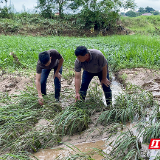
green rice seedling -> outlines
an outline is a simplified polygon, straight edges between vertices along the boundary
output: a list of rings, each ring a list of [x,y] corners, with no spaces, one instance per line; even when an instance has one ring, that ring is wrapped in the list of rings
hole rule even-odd
[[[71,68],[65,71],[63,71],[63,78],[67,80],[72,79],[74,76],[74,70],[75,69]]]
[[[133,120],[136,115],[141,116],[142,114],[142,108],[139,106],[135,106],[132,102],[130,98],[130,95],[126,95],[120,94],[122,95],[119,95],[117,99],[122,101],[117,102],[121,104],[117,105],[116,105],[108,110],[101,113],[101,115],[99,117],[98,122],[99,122],[104,125],[106,125],[113,122],[125,123],[129,121],[133,121]]]
[[[153,95],[149,92],[147,92],[136,86],[132,85],[128,86],[127,87],[126,92],[119,95],[116,98],[114,106],[110,108],[111,109],[104,112],[103,111],[99,118],[98,122],[103,123],[101,124],[106,125],[109,123],[114,122],[118,122],[125,123],[129,121],[133,121],[135,117],[142,117],[147,114],[146,113],[145,109],[148,107],[150,108],[151,107],[156,108],[158,107],[157,103],[155,103],[153,99]]]
[[[112,123],[111,126],[106,127],[103,132],[105,132],[111,135],[116,134],[118,134],[116,133],[120,131],[123,130],[123,124],[117,123]]]
[[[1,93],[0,91],[0,103],[4,104],[7,105],[5,104],[10,104],[11,98],[12,97],[8,95],[8,93],[1,92],[3,93]],[[1,106],[2,106],[2,105],[1,104]]]
[[[44,101],[45,105],[43,105],[43,108],[40,114],[41,114],[42,117],[46,119],[53,119],[56,115],[58,113],[62,111],[62,108],[60,103],[57,103],[55,99],[53,94],[49,94],[45,96],[44,97]]]
[[[154,157],[154,160],[159,160],[160,158],[160,153],[158,152],[156,156],[152,156],[153,159]],[[151,158],[152,157],[150,157],[150,158]]]
[[[53,125],[54,123],[55,127],[56,133],[62,134],[62,136],[66,134],[73,135],[75,133],[81,132],[86,129],[88,128],[88,124],[90,121],[90,119],[87,113],[83,110],[79,108],[77,108],[73,106],[69,106],[61,113],[56,116],[52,123]]]
[[[11,151],[23,151],[32,152],[36,152],[41,148],[46,148],[54,146],[56,146],[61,140],[60,136],[48,130],[48,128],[42,128],[41,131],[35,130],[31,130],[33,131],[28,132],[21,136],[11,143],[9,148],[10,148]]]
[[[10,159],[15,160],[32,160],[34,159],[30,157],[32,156],[32,157],[34,156],[30,154],[32,153],[26,152],[23,151],[23,152],[18,151],[20,152],[15,152],[6,154],[0,157],[1,160],[12,160]],[[34,158],[35,160],[39,160],[35,157]]]
[[[97,90],[91,90],[93,91],[89,91],[89,95],[87,99],[86,97],[86,101],[78,101],[75,103],[74,103],[56,116],[52,123],[55,125],[55,130],[56,128],[57,133],[64,135],[66,134],[73,135],[74,133],[81,132],[86,129],[88,128],[88,124],[91,122],[90,118],[91,114],[92,116],[95,112],[102,111],[104,107],[104,103],[102,101],[96,93],[98,93]]]
[[[79,153],[78,155],[78,153],[74,155],[71,155],[67,157],[61,158],[63,159],[55,158],[58,160],[96,160],[90,157],[92,156],[85,154],[87,153]]]
[[[141,159],[142,157],[141,158],[141,153],[140,149],[142,148],[141,143],[138,137],[133,134],[132,131],[128,130],[127,132],[123,132],[117,137],[115,141],[113,141],[108,145],[112,147],[112,148],[111,152],[108,154],[110,158],[111,157],[113,160],[116,159],[114,160],[121,159],[125,160],[132,159]]]
[[[126,87],[126,90],[128,94],[132,94],[133,99],[133,103],[134,102],[138,105],[142,107],[143,109],[148,108],[154,107],[158,105],[157,104],[153,97],[153,94],[151,92],[143,90],[143,89],[138,86],[130,84],[129,83]]]
[[[79,101],[75,104],[77,108],[80,108],[85,110],[90,116],[94,114],[95,112],[99,112],[103,110],[104,108],[105,110],[105,106],[102,99],[103,95],[102,90],[99,89],[97,83],[94,87],[90,87],[92,88],[88,90],[88,94],[85,101]]]
[[[151,138],[159,138],[160,136],[160,122],[156,122],[156,124],[154,121],[150,121],[152,122],[148,124],[149,123],[142,123],[138,126],[138,130],[141,134],[141,135],[143,138],[143,142],[146,143],[150,143]]]
[[[25,134],[31,132],[32,134],[32,130],[35,125],[38,121],[40,119],[46,118],[50,119],[54,118],[56,114],[62,110],[60,106],[56,103],[55,102],[54,98],[46,97],[44,98],[45,104],[43,107],[38,104],[38,100],[37,96],[35,92],[35,88],[29,87],[28,86],[27,90],[22,92],[21,95],[17,95],[11,100],[9,105],[5,105],[0,107],[0,108],[2,112],[0,112],[0,123],[1,121],[0,128],[0,140],[1,138],[0,145],[2,146],[1,151],[5,151],[12,146],[14,149],[13,144],[18,147],[22,149],[25,148],[25,144],[31,144],[25,138]],[[36,134],[35,132],[35,136],[34,134],[33,137],[36,137],[36,135],[41,134],[45,136],[44,132]],[[21,136],[21,139],[24,144],[21,144],[19,141]],[[47,136],[50,137],[50,133],[52,138],[52,136],[51,132],[49,132]],[[20,144],[23,146],[18,146],[18,144]],[[44,142],[47,143],[47,140]],[[35,147],[33,147],[33,151]],[[35,146],[37,143],[36,141]],[[31,136],[33,135],[28,135]]]

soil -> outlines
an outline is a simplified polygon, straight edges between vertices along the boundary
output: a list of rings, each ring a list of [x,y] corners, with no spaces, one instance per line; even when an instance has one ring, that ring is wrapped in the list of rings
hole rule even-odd
[[[152,93],[155,100],[160,104],[160,71],[153,70],[149,69],[141,68],[135,68],[133,69],[126,69],[120,70],[117,74],[116,72],[116,77],[124,86],[125,88],[127,84],[129,84],[136,85],[147,91],[151,92]]]
[[[116,80],[117,80],[124,85],[120,88],[125,88],[128,83],[142,87],[143,89],[153,93],[154,99],[158,101],[159,105],[160,103],[160,71],[158,71],[142,68],[136,68],[132,69],[125,69],[121,70],[115,74]],[[72,136],[65,136],[62,141],[63,142],[72,143],[73,145],[86,142],[93,142],[107,138],[108,135],[103,131],[107,128],[101,125],[94,126],[100,113],[96,113],[91,117],[92,121],[91,125],[90,123],[88,129],[84,131],[80,134],[76,134]],[[34,79],[35,77],[33,76],[29,78],[16,75],[12,75],[4,74],[0,76],[0,92],[5,92],[9,94],[20,94],[20,91],[24,90],[27,85],[31,85],[34,83]],[[60,103],[61,101],[62,108],[64,108],[75,101],[74,98],[74,78],[69,77],[70,81],[63,79],[63,75],[61,84],[62,88]],[[54,88],[53,73],[51,73],[48,78],[47,88],[47,92],[54,92]],[[36,125],[37,129],[39,129],[43,126],[46,126],[50,124],[50,122],[44,119],[41,119]],[[93,87],[96,83],[100,84],[98,79],[97,77],[92,80],[90,88],[91,87]],[[65,98],[65,96],[69,96],[67,95],[73,95],[69,98]],[[100,85],[99,84],[99,89],[101,89]],[[113,91],[116,92],[116,90]]]
[[[10,95],[13,94],[20,94],[20,92],[26,88],[26,86],[31,84],[32,83],[32,79],[31,78],[23,77],[11,74],[4,74],[0,76],[0,92],[7,93]]]

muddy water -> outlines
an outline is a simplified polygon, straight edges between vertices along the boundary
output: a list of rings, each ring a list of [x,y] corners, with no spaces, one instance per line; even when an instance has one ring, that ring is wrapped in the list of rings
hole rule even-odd
[[[71,154],[77,154],[82,152],[83,153],[89,153],[94,149],[92,148],[105,149],[105,141],[103,140],[99,140],[101,141],[93,142],[77,144],[73,146],[69,144],[65,144],[68,145],[71,147],[71,148],[68,147],[64,145],[56,148],[52,149],[41,150],[35,154],[33,155],[35,156],[40,160],[52,160],[56,159],[57,156],[59,159],[69,156]],[[92,158],[97,160],[101,160],[103,157],[97,154],[94,154],[92,157]],[[71,149],[72,147],[74,149]]]
[[[53,160],[57,157],[59,156],[60,159],[64,157],[66,157],[70,155],[70,153],[72,154],[76,154],[81,152],[84,153],[93,151],[93,148],[97,148],[106,151],[105,139],[101,140],[100,140],[92,142],[88,142],[75,144],[75,142],[73,142],[74,146],[68,145],[71,147],[76,151],[74,151],[70,148],[65,145],[61,145],[60,147],[57,147],[53,149],[46,149],[41,150],[33,155],[39,159],[40,160]],[[122,92],[123,92],[121,84],[116,81],[114,76],[113,78],[112,76],[112,82],[111,86],[112,92],[113,97],[112,98],[114,104],[115,98],[116,96]],[[97,154],[95,154],[91,157],[96,160],[100,160],[104,158],[103,157]],[[103,99],[103,100],[106,106],[105,97],[103,97]],[[80,151],[78,151],[79,148]],[[72,143],[71,141],[70,143]],[[77,147],[78,149],[76,149]]]

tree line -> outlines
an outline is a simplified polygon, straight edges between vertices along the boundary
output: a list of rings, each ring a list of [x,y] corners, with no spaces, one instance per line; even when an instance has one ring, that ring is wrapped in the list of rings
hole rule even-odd
[[[160,15],[160,12],[158,11],[157,11],[151,7],[147,6],[146,8],[140,7],[137,12],[133,11],[134,10],[129,10],[129,11],[125,13],[123,12],[120,14],[123,16],[135,17],[140,16],[145,13],[151,13],[153,15]]]
[[[84,28],[92,28],[96,30],[109,27],[112,25],[115,25],[117,20],[119,19],[120,15],[119,16],[120,9],[134,9],[135,5],[134,0],[38,0],[37,7],[36,5],[37,14],[45,18],[56,19],[57,19],[57,17],[54,13],[58,13],[58,19],[61,20],[68,18],[70,20],[76,19],[76,23],[81,23]],[[15,12],[14,14],[11,9],[12,8],[6,7],[2,7],[4,8],[0,8],[0,17],[3,18],[10,18],[14,17]],[[1,0],[0,2],[3,3],[3,2],[7,2],[7,0]],[[71,13],[66,14],[69,10]]]

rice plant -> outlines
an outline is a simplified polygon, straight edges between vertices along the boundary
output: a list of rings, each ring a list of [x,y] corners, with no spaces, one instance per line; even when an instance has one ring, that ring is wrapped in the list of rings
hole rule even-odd
[[[90,121],[90,119],[88,115],[85,111],[85,110],[80,109],[73,106],[74,107],[68,107],[61,113],[56,116],[52,123],[53,124],[55,125],[55,130],[57,131],[56,133],[62,134],[62,136],[66,134],[73,135],[75,133],[81,132],[86,129],[88,128],[88,124]]]
[[[31,153],[27,152],[22,151],[24,152],[22,152],[18,151],[20,152],[16,152],[5,154],[4,155],[0,157],[1,160],[12,160],[10,159],[17,160],[33,160],[33,158],[31,158]],[[35,160],[39,160],[35,157],[34,158]]]
[[[53,145],[58,143],[61,139],[59,135],[55,134],[53,130],[48,128],[47,133],[45,128],[45,130],[38,131],[34,131],[35,124],[37,123],[39,119],[46,119],[44,118],[50,119],[54,118],[56,114],[62,110],[61,106],[59,104],[55,103],[54,96],[49,96],[44,97],[45,106],[40,106],[38,103],[38,99],[35,88],[33,87],[29,87],[19,95],[14,95],[8,105],[5,105],[1,106],[0,119],[0,146],[1,144],[0,150],[2,153],[6,151],[12,151],[10,152],[18,151],[22,151],[35,152],[40,148],[44,148],[50,145],[51,144]],[[10,99],[10,97],[7,98]]]
[[[150,143],[151,138],[159,138],[160,136],[160,122],[156,122],[155,124],[155,122],[150,124],[146,123],[143,123],[139,124],[138,129],[141,134],[141,135],[143,138],[143,142],[146,143]]]
[[[137,138],[132,132],[133,131],[128,130],[127,132],[121,132],[119,136],[116,137],[115,141],[110,142],[105,141],[110,144],[107,145],[112,147],[112,150],[108,154],[103,152],[104,157],[106,157],[106,160],[115,160],[119,159],[121,160],[138,159],[142,159],[141,152],[141,147],[142,149],[141,143],[138,136]]]
[[[55,160],[96,160],[92,158],[91,159],[91,155],[88,155],[84,153],[79,153],[81,154],[76,153],[78,154],[71,155],[67,157],[61,158],[63,159],[58,159],[58,158]]]
[[[143,90],[137,86],[128,86],[125,93],[123,93],[117,96],[115,101],[115,105],[108,110],[102,113],[99,117],[98,123],[99,122],[104,125],[106,125],[113,122],[125,123],[130,121],[131,122],[133,121],[135,117],[139,118],[143,118],[147,113],[146,108],[150,108],[153,107],[157,109],[158,106],[157,105],[154,101],[153,99],[153,95],[150,93]]]
[[[47,128],[45,128],[40,131],[34,130],[27,132],[21,136],[16,139],[15,141],[10,143],[10,144],[11,151],[24,151],[33,152],[31,153],[36,152],[41,148],[45,148],[52,147],[58,145],[61,140],[60,136],[56,134],[51,130]]]
[[[94,149],[91,149],[93,150],[87,152],[83,152],[78,148],[74,145],[70,144],[64,143],[67,147],[71,149],[71,154],[70,152],[69,155],[62,158],[59,156],[54,160],[94,160],[92,157],[93,155],[97,153],[98,152]],[[73,150],[74,153],[72,153]]]
[[[88,128],[88,125],[91,121],[90,116],[94,114],[95,112],[99,112],[103,110],[104,106],[104,104],[99,96],[97,96],[98,94],[96,87],[90,90],[88,95],[86,99],[86,101],[78,101],[65,108],[65,110],[64,110],[56,116],[52,123],[53,124],[55,125],[55,128],[58,134],[62,134],[63,135],[67,134],[72,135],[75,133],[79,133]]]

